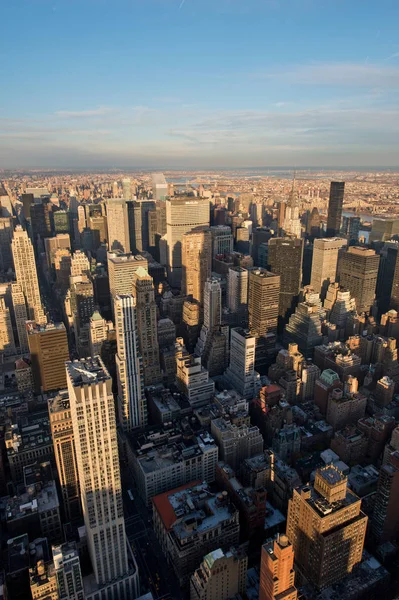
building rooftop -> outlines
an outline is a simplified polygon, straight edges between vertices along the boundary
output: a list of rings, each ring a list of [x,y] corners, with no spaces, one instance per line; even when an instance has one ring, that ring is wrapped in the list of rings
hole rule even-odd
[[[7,455],[10,457],[23,451],[29,450],[43,446],[52,446],[52,442],[48,412],[33,413],[26,415],[20,415],[16,423],[6,425],[5,441],[7,450]]]
[[[206,482],[188,486],[183,489],[173,490],[167,493],[167,501],[172,509],[176,518],[175,522],[171,524],[170,529],[174,537],[181,541],[191,537],[195,537],[222,526],[226,522],[230,521],[237,512],[236,508],[232,505],[228,498],[227,492],[216,495],[210,492],[208,485]],[[164,519],[172,512],[165,505],[165,500],[160,505],[158,497],[154,497],[153,501],[166,528],[168,522]],[[163,498],[165,498],[165,494],[162,494]]]
[[[82,385],[102,382],[110,379],[110,376],[104,364],[99,356],[84,358],[80,360],[76,360],[72,362],[68,361],[66,365],[67,372],[74,387],[82,386]]]
[[[36,484],[27,487],[25,492],[17,496],[2,498],[4,505],[6,521],[22,518],[30,514],[39,513],[46,511],[51,511],[59,507],[59,503],[55,481],[50,481],[43,485]]]

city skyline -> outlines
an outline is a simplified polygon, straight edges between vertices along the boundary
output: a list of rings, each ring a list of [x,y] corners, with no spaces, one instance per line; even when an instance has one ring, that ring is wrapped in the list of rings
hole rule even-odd
[[[92,4],[46,0],[34,6],[23,0],[3,7],[3,77],[12,93],[3,96],[0,124],[1,162],[4,167],[120,167],[144,165],[149,167],[280,166],[391,166],[399,163],[398,129],[399,55],[395,29],[399,8],[393,0],[386,0],[366,10],[359,0],[352,1],[349,6],[340,1],[258,2],[192,0],[163,2],[157,0]],[[32,31],[49,31],[51,49]]]

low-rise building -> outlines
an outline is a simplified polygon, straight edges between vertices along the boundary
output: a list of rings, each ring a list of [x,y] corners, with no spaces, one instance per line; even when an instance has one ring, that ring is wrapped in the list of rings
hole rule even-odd
[[[169,563],[174,570],[182,586],[187,584],[191,575],[199,565],[201,560],[204,555],[219,548],[226,550],[239,543],[239,512],[230,501],[227,492],[216,495],[210,492],[207,484],[195,482],[153,497],[153,521],[155,533]]]
[[[127,445],[128,459],[135,474],[136,482],[140,495],[146,503],[150,503],[152,497],[166,491],[198,479],[202,481],[212,482],[215,478],[215,469],[218,458],[218,448],[213,439],[208,433],[186,434],[177,426],[168,429],[164,428],[144,434],[129,439]]]
[[[260,454],[263,450],[263,438],[257,426],[244,425],[238,426],[223,418],[218,418],[211,421],[211,432],[213,437],[219,448],[219,453],[220,459],[228,463],[234,469],[238,469],[244,459]]]
[[[232,548],[225,553],[220,548],[211,552],[205,556],[200,566],[193,574],[190,581],[190,600],[226,600],[234,597],[238,594],[244,594],[246,589],[247,564],[248,560],[244,547]]]

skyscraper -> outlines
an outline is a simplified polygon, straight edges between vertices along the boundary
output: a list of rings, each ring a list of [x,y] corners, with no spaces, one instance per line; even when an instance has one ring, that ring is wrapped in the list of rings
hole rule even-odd
[[[343,206],[345,186],[345,182],[331,182],[330,187],[330,192],[328,209],[327,228],[327,237],[335,237],[339,235],[341,228],[341,222]]]
[[[318,470],[313,486],[309,484],[293,490],[293,497],[289,500],[287,524],[287,535],[293,547],[298,568],[306,578],[320,589],[337,583],[352,571],[353,567],[361,561],[368,518],[361,511],[361,501],[347,486],[347,478],[335,467],[330,465]]]
[[[24,295],[20,283],[13,283],[11,286],[11,294],[18,338],[19,353],[23,354],[29,350],[26,327],[26,322],[28,319],[27,309]]]
[[[210,278],[205,281],[204,298],[204,326],[210,331],[214,330],[221,322],[221,288],[219,279],[215,278]]]
[[[245,319],[247,311],[248,291],[248,278],[249,274],[248,270],[241,267],[234,267],[229,268],[228,277],[227,302],[228,308],[236,315],[238,319]]]
[[[175,197],[166,200],[166,231],[167,253],[167,271],[170,284],[174,287],[180,287],[182,278],[182,251],[183,235],[188,232],[198,227],[208,227],[210,219],[210,204],[208,199],[192,197]]]
[[[186,296],[191,296],[193,300],[203,304],[203,298],[205,282],[211,276],[212,260],[212,237],[209,229],[199,229],[193,230],[183,235],[182,240],[182,293]]]
[[[106,205],[107,211],[108,239],[108,246],[110,251],[120,250],[125,253],[130,252],[130,242],[128,216],[127,204],[125,200],[113,198],[108,201]]]
[[[399,310],[399,252],[396,252],[395,268],[394,271],[392,283],[390,303],[390,308],[395,310]]]
[[[131,185],[131,179],[129,178],[125,178],[123,179],[122,179],[123,199],[126,200],[131,200],[132,196]]]
[[[63,323],[54,324],[50,323],[44,326],[37,325],[35,322],[27,321],[28,341],[32,365],[32,371],[35,390],[37,393],[58,390],[66,387],[65,363],[69,358],[68,341],[65,327]]]
[[[399,452],[395,451],[390,454],[388,463],[382,466],[380,471],[372,520],[372,531],[375,541],[379,544],[389,541],[393,541],[397,539],[399,532],[399,517],[398,513],[399,491]]]
[[[2,216],[3,212],[0,207],[0,269],[6,271],[13,267],[13,259],[11,249],[12,232],[13,232],[12,218],[8,216]]]
[[[231,328],[230,353],[230,364],[224,375],[233,388],[239,392],[244,398],[253,399],[256,395],[256,388],[257,374],[255,371],[255,362],[256,340],[255,336],[248,331],[241,328]]]
[[[35,321],[39,324],[44,324],[46,320],[42,305],[33,247],[26,231],[23,230],[21,226],[16,226],[12,242],[12,250],[15,269],[17,282],[20,286],[24,295],[29,319]]]
[[[294,567],[294,553],[292,545],[286,535],[279,535],[276,540],[265,543],[262,548],[260,577],[259,600],[297,600],[297,591],[294,585],[295,574]]]
[[[299,238],[301,237],[301,222],[299,216],[299,211],[297,194],[295,190],[295,179],[294,179],[288,201],[286,205],[285,214],[282,227],[285,235],[290,235]]]
[[[340,285],[347,290],[349,290],[356,303],[356,309],[359,314],[363,312],[369,313],[374,304],[379,264],[380,258],[374,250],[363,247],[352,246],[348,248],[347,252],[343,253],[339,268],[339,277]]]
[[[0,353],[6,356],[15,354],[16,350],[13,331],[12,326],[10,310],[6,305],[5,298],[0,296]]]
[[[135,299],[136,309],[136,316],[137,338],[139,350],[141,355],[144,374],[144,384],[147,386],[159,383],[161,378],[159,358],[159,350],[157,330],[157,309],[154,290],[153,279],[144,268],[140,267],[135,273],[133,281],[132,292]]]
[[[153,198],[157,200],[165,200],[168,194],[168,185],[166,181],[165,177],[163,173],[152,173],[152,180]]]
[[[122,295],[131,294],[133,281],[136,270],[140,267],[148,270],[148,261],[142,255],[133,255],[129,253],[125,254],[120,252],[108,252],[107,257],[109,280],[110,293],[112,303],[117,294]]]
[[[107,588],[103,597],[124,598],[135,597],[138,593],[138,574],[136,565],[127,543],[124,521],[114,405],[112,390],[112,380],[100,358],[94,358],[71,362],[67,362],[66,367],[74,438],[75,442],[81,497],[88,547],[97,587]]]
[[[302,268],[303,250],[304,246],[303,239],[295,238],[273,238],[269,240],[268,259],[269,267],[272,272],[280,276],[279,316],[283,322],[287,320],[295,308],[299,293],[302,279]]]
[[[249,281],[249,288],[248,309],[249,327],[251,334],[256,337],[256,366],[257,370],[265,369],[267,362],[269,353],[273,352],[276,341],[279,306],[280,284],[280,276],[263,269],[250,270]]]
[[[137,335],[136,299],[131,295],[121,296],[117,295],[115,299],[114,307],[117,343],[116,367],[117,371],[119,420],[124,430],[128,431],[147,424],[147,411],[143,385],[143,373],[142,358],[139,353]]]
[[[339,251],[347,245],[347,241],[342,238],[333,237],[314,240],[313,249],[313,255],[310,286],[311,285],[315,292],[325,296],[329,284],[336,281],[338,259]]]
[[[48,407],[54,452],[66,518],[68,522],[75,520],[81,516],[81,512],[79,482],[76,453],[69,396],[67,390],[63,390],[53,396],[49,396]]]

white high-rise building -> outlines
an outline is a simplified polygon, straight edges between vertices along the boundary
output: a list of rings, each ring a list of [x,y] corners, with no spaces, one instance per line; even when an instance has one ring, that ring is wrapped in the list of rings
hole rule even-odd
[[[126,200],[130,200],[132,199],[131,180],[130,178],[126,178],[122,179],[123,199]]]
[[[221,324],[221,288],[219,280],[216,278],[210,278],[205,282],[204,295],[204,326],[210,331]]]
[[[39,324],[46,324],[46,319],[41,300],[40,292],[35,259],[33,247],[26,231],[23,230],[21,226],[16,226],[12,242],[12,250],[17,282],[20,286],[24,295],[29,319],[34,320]]]
[[[299,215],[299,209],[297,195],[295,191],[295,179],[293,183],[289,198],[287,203],[283,225],[284,235],[292,235],[296,237],[300,238],[302,230],[301,227],[301,223]]]
[[[255,369],[255,360],[256,338],[249,331],[239,328],[231,328],[230,349],[230,363],[228,368],[225,373],[226,378],[236,391],[237,391],[244,397],[248,399],[255,397],[258,386],[259,376]]]
[[[137,334],[136,299],[131,295],[119,295],[115,297],[114,308],[117,343],[116,366],[117,372],[119,420],[124,430],[129,431],[135,428],[145,426],[147,422],[147,412],[146,399],[144,393],[144,382],[142,358],[139,352]]]
[[[128,215],[128,210],[126,200],[114,198],[106,202],[108,234],[108,246],[110,251],[120,250],[125,253],[130,252],[130,241]]]
[[[168,194],[168,185],[166,181],[165,177],[163,173],[152,173],[152,180],[153,198],[157,200],[165,200]]]
[[[128,545],[125,530],[114,404],[112,389],[112,380],[102,361],[99,357],[66,363],[67,381],[70,404],[85,527],[88,547],[95,579],[95,587],[99,598],[135,598],[138,594],[138,575],[136,563]],[[86,598],[96,598],[95,593],[86,593]]]
[[[29,350],[26,326],[26,322],[28,319],[27,309],[24,295],[20,283],[13,283],[11,286],[11,294],[18,337],[19,354],[23,354]]]
[[[230,310],[234,313],[238,313],[247,307],[248,297],[248,270],[241,267],[233,267],[229,268],[228,277],[227,303]]]
[[[329,284],[336,281],[338,257],[340,249],[347,245],[347,240],[342,238],[332,238],[314,239],[312,266],[311,275],[311,285],[316,293],[321,293],[324,297]]]
[[[57,546],[52,546],[53,559],[55,571],[58,593],[59,600],[85,600],[83,581],[81,572],[79,555],[74,541]]]
[[[209,226],[210,216],[210,203],[208,199],[192,197],[174,197],[166,200],[166,233],[167,255],[166,260],[169,283],[174,287],[180,287],[182,278],[182,245],[183,235],[195,228]]]

